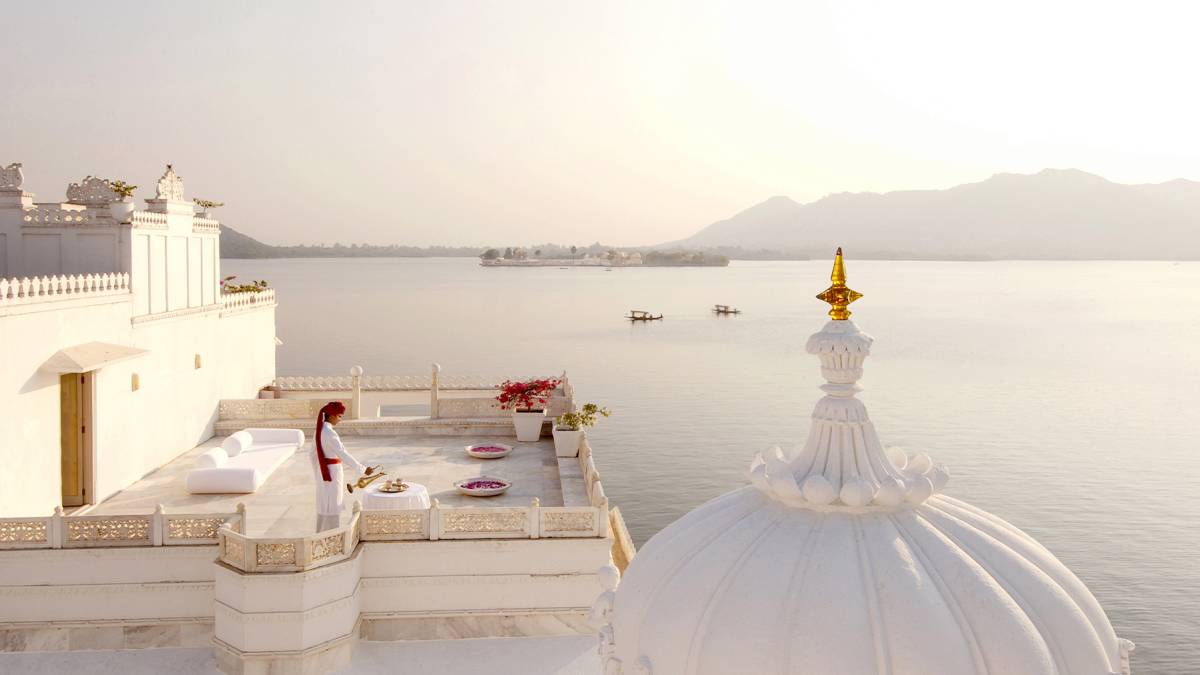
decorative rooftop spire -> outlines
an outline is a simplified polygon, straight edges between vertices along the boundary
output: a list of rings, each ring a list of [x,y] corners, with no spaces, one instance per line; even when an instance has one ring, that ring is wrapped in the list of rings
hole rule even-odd
[[[759,454],[751,464],[750,481],[760,490],[783,503],[801,508],[891,510],[921,503],[942,489],[948,480],[949,472],[922,453],[910,455],[901,448],[884,448],[863,403],[856,398],[865,359],[869,356],[873,338],[861,331],[849,317],[848,305],[863,295],[846,287],[842,252],[839,247],[834,263],[831,287],[816,297],[830,304],[832,320],[807,340],[806,351],[818,357],[826,384],[820,387],[826,394],[814,407],[809,435],[803,447],[786,454],[777,446]]]
[[[847,287],[842,250],[839,246],[836,252],[831,278],[832,284],[829,288],[816,296],[816,298],[831,305],[831,309],[827,314],[835,320],[847,320],[852,313],[848,310],[848,305],[861,298],[862,294]]]

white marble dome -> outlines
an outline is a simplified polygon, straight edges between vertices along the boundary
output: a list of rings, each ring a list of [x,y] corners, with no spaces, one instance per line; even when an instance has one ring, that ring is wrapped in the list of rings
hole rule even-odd
[[[638,552],[617,588],[600,641],[607,675],[733,675],[740,674],[933,675],[1006,674],[1019,675],[1127,675],[1132,643],[1118,639],[1102,608],[1083,583],[1036,540],[997,517],[940,493],[950,474],[927,457],[883,448],[863,406],[854,396],[872,340],[847,320],[834,320],[808,341],[808,350],[821,358],[826,395],[815,407],[812,429],[804,447],[788,458],[775,447],[752,462],[748,486],[708,502],[659,532]]]

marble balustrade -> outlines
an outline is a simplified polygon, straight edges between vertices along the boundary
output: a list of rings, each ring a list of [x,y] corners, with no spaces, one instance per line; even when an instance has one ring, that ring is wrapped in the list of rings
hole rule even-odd
[[[443,507],[435,500],[429,509],[379,510],[364,510],[356,503],[349,523],[341,527],[302,537],[250,537],[229,527],[220,529],[217,534],[220,561],[246,573],[302,572],[345,560],[352,555],[359,542],[463,540],[478,539],[600,538],[608,536],[608,508],[592,506],[545,507],[535,498],[529,507],[486,507],[452,508]]]
[[[242,532],[245,520],[244,507],[234,513],[168,514],[160,505],[153,514],[114,515],[64,515],[60,506],[54,515],[46,517],[0,518],[0,550],[27,549],[58,549],[171,546],[184,545],[210,545],[218,543],[218,531],[225,526],[232,532]]]

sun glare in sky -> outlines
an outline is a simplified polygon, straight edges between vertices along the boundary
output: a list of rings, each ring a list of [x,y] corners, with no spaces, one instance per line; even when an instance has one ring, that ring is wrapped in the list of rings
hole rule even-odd
[[[676,239],[778,193],[806,202],[832,192],[946,187],[1003,172],[1075,167],[1126,183],[1200,177],[1200,136],[1193,132],[1200,112],[1193,70],[1200,54],[1194,35],[1200,12],[1192,2],[914,2],[728,2],[277,3],[181,5],[26,3],[8,8],[0,33],[13,60],[0,88],[4,162],[24,161],[28,187],[55,200],[80,169],[148,185],[168,160],[184,174],[191,195],[225,200],[227,223],[271,243],[348,242],[423,244],[586,243],[647,244]]]

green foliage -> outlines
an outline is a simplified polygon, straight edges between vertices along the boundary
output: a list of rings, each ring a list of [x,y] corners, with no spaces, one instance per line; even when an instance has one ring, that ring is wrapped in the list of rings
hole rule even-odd
[[[194,203],[206,211],[220,207],[225,203],[216,201],[204,199],[193,199]]]
[[[556,423],[559,428],[576,430],[595,426],[600,416],[607,418],[611,415],[611,411],[592,403],[587,403],[580,410],[565,413],[557,418]]]
[[[501,254],[497,249],[493,248],[488,248],[480,257],[484,260],[494,260],[499,258]]]
[[[138,186],[129,184],[122,180],[114,180],[110,179],[108,182],[112,190],[122,198],[128,198],[133,196],[134,192]]]
[[[230,275],[221,280],[220,285],[222,293],[257,293],[268,289],[269,285],[267,281],[263,280],[256,280],[246,284],[235,284],[231,282],[238,277],[235,275]]]

